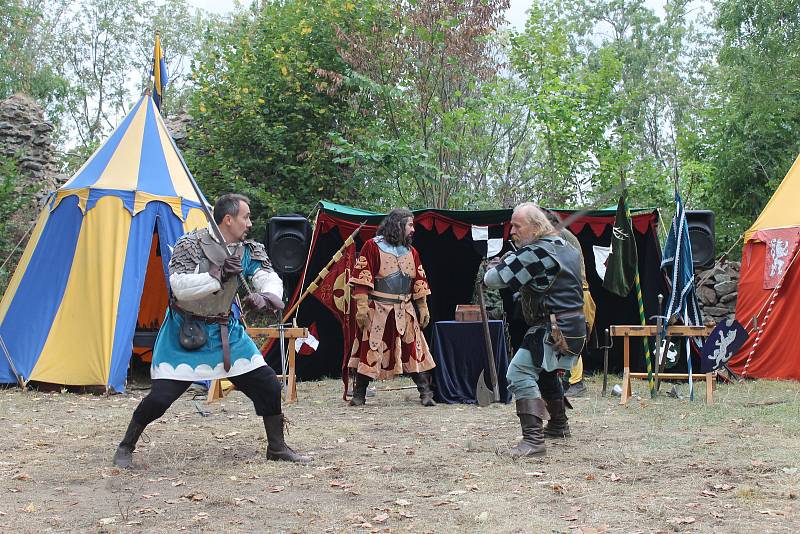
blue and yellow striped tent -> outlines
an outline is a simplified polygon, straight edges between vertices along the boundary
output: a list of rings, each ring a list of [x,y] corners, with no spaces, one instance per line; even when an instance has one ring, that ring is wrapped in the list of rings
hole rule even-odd
[[[149,301],[161,303],[159,322],[165,310],[165,278],[172,245],[186,231],[207,225],[197,197],[152,97],[145,94],[101,147],[64,185],[54,192],[37,220],[28,244],[0,304],[0,335],[17,372],[25,380],[70,385],[103,385],[121,392],[124,388],[139,311]],[[0,383],[18,382],[6,357],[0,355]],[[146,284],[147,278],[161,282]],[[154,256],[162,261],[151,261]]]

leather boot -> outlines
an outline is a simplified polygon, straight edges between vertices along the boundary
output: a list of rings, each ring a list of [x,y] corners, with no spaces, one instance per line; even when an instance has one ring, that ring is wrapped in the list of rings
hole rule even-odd
[[[287,446],[284,439],[284,418],[283,414],[275,414],[277,415],[264,416],[263,419],[268,441],[268,445],[266,457],[269,460],[277,460],[302,463],[306,463],[311,462],[311,458],[297,453]]]
[[[420,394],[421,405],[428,407],[437,405],[433,398],[432,379],[432,375],[430,371],[426,371],[422,372],[409,374],[415,383]]]
[[[545,402],[540,398],[534,399],[517,399],[516,404],[517,414],[520,420],[523,438],[515,447],[505,450],[502,454],[509,456],[513,459],[525,457],[538,456],[544,455],[546,451],[542,426],[543,420],[547,418],[547,410],[545,406]]]
[[[365,404],[366,398],[367,388],[371,380],[370,378],[362,374],[358,373],[356,376],[353,388],[353,395],[349,403],[350,406],[361,406]]]
[[[554,438],[564,438],[571,435],[565,410],[566,408],[564,397],[554,400],[546,400],[546,407],[550,415],[550,419],[544,429],[544,436]]]
[[[136,444],[146,426],[138,423],[132,419],[130,422],[123,439],[116,451],[113,458],[113,465],[121,468],[132,469],[133,467],[132,454],[135,449]]]

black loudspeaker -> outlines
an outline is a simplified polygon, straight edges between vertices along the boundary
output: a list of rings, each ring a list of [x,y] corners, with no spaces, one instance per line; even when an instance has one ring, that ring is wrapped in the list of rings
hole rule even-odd
[[[301,215],[291,214],[272,217],[268,223],[266,244],[269,256],[275,270],[279,273],[295,273],[302,270],[306,262],[311,234],[311,226],[308,220]]]
[[[695,269],[708,269],[714,266],[715,258],[715,233],[714,212],[709,210],[686,210],[686,216],[693,261],[693,265]]]

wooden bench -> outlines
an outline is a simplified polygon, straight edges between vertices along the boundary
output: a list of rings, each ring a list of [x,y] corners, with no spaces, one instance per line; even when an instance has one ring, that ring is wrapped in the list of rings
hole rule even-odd
[[[620,404],[625,406],[632,395],[631,378],[648,378],[648,373],[635,373],[630,371],[630,337],[655,337],[657,333],[657,325],[610,325],[610,336],[624,336],[623,351],[624,362],[622,390]],[[666,337],[707,337],[713,330],[715,326],[690,326],[675,325],[667,327]],[[713,404],[713,384],[717,372],[709,373],[692,373],[692,380],[706,380],[706,404]],[[688,380],[689,376],[687,373],[658,373],[658,362],[655,362],[655,376],[662,380]]]

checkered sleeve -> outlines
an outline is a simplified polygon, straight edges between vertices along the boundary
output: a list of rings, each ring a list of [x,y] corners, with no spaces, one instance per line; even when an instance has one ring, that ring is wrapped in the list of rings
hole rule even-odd
[[[514,291],[519,291],[523,286],[528,285],[536,292],[544,292],[550,287],[562,268],[554,258],[545,248],[533,244],[522,248],[513,253],[506,256],[501,264],[496,267],[498,273],[503,282]]]

